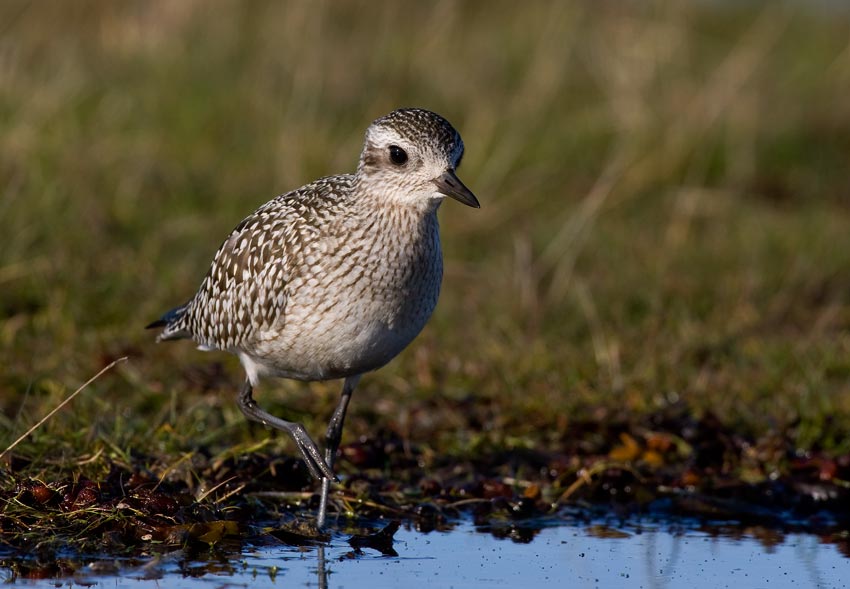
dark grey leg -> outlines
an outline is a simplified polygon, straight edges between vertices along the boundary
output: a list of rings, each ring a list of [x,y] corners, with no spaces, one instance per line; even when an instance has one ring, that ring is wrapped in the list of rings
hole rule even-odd
[[[361,377],[357,376],[346,378],[344,382],[340,400],[329,423],[326,434],[325,462],[333,469],[337,450],[340,444],[345,416],[351,396]],[[325,525],[328,498],[331,479],[326,477],[322,479],[322,486],[317,524],[320,529]]]
[[[252,385],[247,379],[238,398],[239,406],[244,415],[249,419],[288,433],[295,443],[313,477],[325,481],[329,479],[336,480],[332,469],[322,457],[315,443],[301,424],[287,421],[273,416],[259,407],[252,397]]]

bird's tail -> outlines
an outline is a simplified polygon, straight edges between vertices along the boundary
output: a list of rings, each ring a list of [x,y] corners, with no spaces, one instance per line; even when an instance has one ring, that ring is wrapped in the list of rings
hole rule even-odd
[[[157,338],[158,342],[163,341],[191,337],[191,335],[184,325],[182,320],[189,306],[189,302],[185,304],[167,311],[161,318],[147,325],[145,329],[164,328]]]

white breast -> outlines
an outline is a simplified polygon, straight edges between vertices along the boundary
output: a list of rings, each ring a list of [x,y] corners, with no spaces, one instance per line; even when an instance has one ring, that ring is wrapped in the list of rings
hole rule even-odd
[[[375,223],[358,227],[346,235],[331,236],[333,247],[317,242],[312,250],[304,253],[310,271],[291,278],[287,284],[287,304],[282,323],[256,334],[252,341],[237,351],[249,356],[259,373],[305,380],[320,380],[360,374],[377,368],[387,363],[407,346],[422,329],[436,306],[442,275],[442,259],[436,215],[432,213],[424,219],[391,218],[389,223]],[[358,233],[371,232],[368,240]]]

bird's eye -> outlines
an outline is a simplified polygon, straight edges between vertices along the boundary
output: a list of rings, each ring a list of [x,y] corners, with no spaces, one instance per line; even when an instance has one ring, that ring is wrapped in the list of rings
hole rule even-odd
[[[397,165],[402,165],[406,163],[408,159],[408,155],[405,150],[400,147],[392,144],[389,148],[390,158],[393,163]]]

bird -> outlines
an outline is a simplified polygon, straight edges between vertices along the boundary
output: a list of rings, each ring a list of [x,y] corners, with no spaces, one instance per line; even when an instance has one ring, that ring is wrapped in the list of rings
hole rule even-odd
[[[362,376],[389,363],[421,332],[436,306],[442,281],[443,265],[437,211],[447,196],[469,207],[480,208],[480,202],[456,175],[465,151],[459,132],[442,116],[422,108],[400,108],[369,124],[355,173],[326,176],[270,200],[240,222],[220,245],[196,294],[188,302],[170,310],[146,328],[162,328],[155,341],[192,339],[201,350],[222,350],[237,355],[245,372],[245,382],[237,397],[240,410],[249,419],[284,432],[291,437],[313,478],[322,481],[317,526],[324,529],[331,481],[338,482],[333,469],[349,401]],[[309,381],[343,380],[340,398],[326,429],[324,457],[302,424],[269,414],[253,399],[253,390],[264,376]]]

